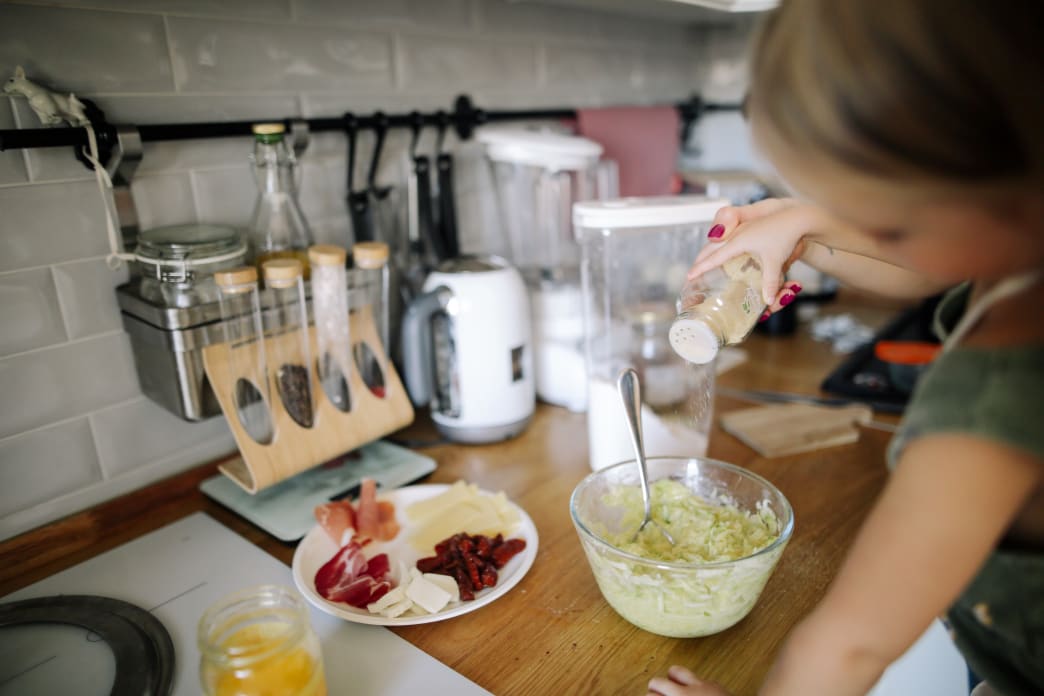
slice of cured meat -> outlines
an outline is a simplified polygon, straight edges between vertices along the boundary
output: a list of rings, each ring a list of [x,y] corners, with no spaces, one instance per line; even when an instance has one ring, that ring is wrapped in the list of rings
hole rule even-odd
[[[376,496],[376,481],[371,478],[362,478],[360,492],[357,504],[357,531],[361,536],[380,539],[380,522],[379,511]]]
[[[321,504],[315,507],[314,514],[317,522],[324,530],[332,541],[339,547],[346,543],[349,539],[344,534],[350,529],[356,529],[356,518],[354,509],[348,501],[334,501]]]
[[[392,583],[386,578],[390,565],[387,554],[379,554],[370,559],[366,558],[359,543],[351,540],[317,571],[315,578],[315,586],[319,594],[329,601],[342,602],[363,609],[370,603],[374,602],[391,589]]]

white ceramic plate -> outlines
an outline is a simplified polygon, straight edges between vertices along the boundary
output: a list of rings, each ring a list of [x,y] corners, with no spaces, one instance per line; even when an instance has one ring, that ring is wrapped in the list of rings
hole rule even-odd
[[[528,515],[520,506],[510,503],[519,514],[520,522],[510,534],[505,534],[505,538],[523,538],[527,547],[498,571],[498,583],[477,593],[474,600],[454,604],[435,614],[408,615],[390,618],[345,604],[326,600],[315,589],[314,579],[318,569],[338,552],[338,547],[318,524],[299,543],[293,558],[292,572],[295,584],[307,600],[321,611],[357,623],[388,626],[403,626],[441,621],[474,611],[494,601],[506,593],[524,577],[534,561],[538,547],[537,529]],[[405,521],[404,509],[412,503],[432,497],[447,490],[450,486],[445,484],[425,484],[405,487],[379,493],[377,498],[395,504],[397,519],[402,526],[398,535],[389,542],[372,542],[363,548],[368,559],[380,553],[388,553],[393,574],[400,560],[412,568],[421,556],[408,541],[411,528]]]

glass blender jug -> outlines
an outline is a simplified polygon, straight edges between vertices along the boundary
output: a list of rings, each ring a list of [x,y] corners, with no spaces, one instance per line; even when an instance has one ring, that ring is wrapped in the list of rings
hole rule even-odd
[[[521,272],[530,296],[536,394],[542,401],[580,412],[586,409],[587,395],[583,351],[583,309],[579,270],[581,254],[572,226],[571,209],[574,202],[616,197],[618,188],[615,163],[601,160],[602,145],[584,138],[545,132],[500,128],[485,128],[478,131],[477,138],[484,146],[493,181],[504,240],[504,257]]]
[[[628,366],[637,370],[642,386],[641,416],[647,456],[705,456],[712,419],[715,361],[692,365],[672,349],[668,334],[676,313],[676,297],[702,245],[717,210],[729,201],[695,196],[668,197],[629,198],[600,202],[581,202],[573,206],[573,221],[583,250],[582,277],[585,329],[586,374],[589,392],[587,413],[590,464],[594,471],[634,457],[624,408],[616,390],[616,378]]]

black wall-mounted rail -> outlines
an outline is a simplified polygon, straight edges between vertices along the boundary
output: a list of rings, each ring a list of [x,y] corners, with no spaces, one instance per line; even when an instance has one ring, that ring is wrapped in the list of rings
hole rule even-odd
[[[577,110],[570,108],[522,110],[488,111],[475,107],[468,95],[460,95],[455,101],[452,110],[424,113],[392,114],[382,115],[389,128],[414,128],[419,122],[422,127],[452,128],[461,139],[471,138],[475,128],[487,123],[524,120],[575,119]],[[168,141],[251,135],[254,124],[269,122],[285,122],[289,128],[292,123],[304,121],[311,132],[345,131],[349,122],[353,121],[355,130],[372,130],[378,121],[374,116],[346,114],[336,117],[302,119],[292,118],[258,119],[249,121],[213,122],[135,126],[143,142]],[[71,146],[81,148],[88,145],[86,130],[80,127],[65,128],[13,129],[0,130],[0,150]],[[118,127],[105,121],[104,113],[88,100],[83,100],[87,115],[95,131],[101,161],[106,162],[116,144]],[[687,137],[691,125],[706,112],[739,110],[741,105],[706,103],[697,96],[677,105],[683,124],[683,139]]]

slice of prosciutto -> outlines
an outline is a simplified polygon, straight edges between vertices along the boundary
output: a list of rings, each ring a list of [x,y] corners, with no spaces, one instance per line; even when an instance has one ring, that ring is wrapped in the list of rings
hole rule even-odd
[[[320,595],[329,601],[342,602],[358,608],[365,608],[369,604],[376,601],[391,589],[392,584],[390,580],[386,579],[390,566],[388,555],[381,552],[368,560],[364,555],[360,544],[353,540],[344,545],[338,552],[317,571],[315,578],[315,586]]]

